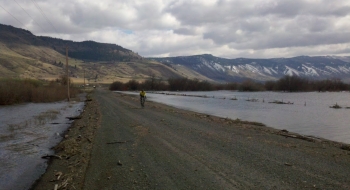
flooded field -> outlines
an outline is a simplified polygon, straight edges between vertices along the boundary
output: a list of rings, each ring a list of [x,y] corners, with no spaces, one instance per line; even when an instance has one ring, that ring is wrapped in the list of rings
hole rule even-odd
[[[61,141],[64,132],[70,125],[73,122],[66,118],[80,115],[85,102],[71,102],[47,103],[33,103],[11,106],[6,106],[0,107],[0,185],[1,189],[29,189],[32,184],[38,179],[45,170],[47,166],[47,160],[40,157],[47,155],[52,155],[54,152],[50,149],[56,144]]]
[[[350,111],[350,105],[349,92],[328,92],[320,93],[316,92],[298,93],[268,92],[248,92],[226,91],[212,91],[208,92],[162,92],[148,93],[147,96],[150,100],[166,104],[180,108],[216,116],[233,119],[238,119],[263,123],[270,127],[278,129],[285,129],[292,132],[324,138],[331,140],[350,144],[350,126],[349,128],[350,119],[349,115]],[[340,105],[342,109],[337,109],[329,108],[335,104]],[[283,104],[270,103],[276,101],[287,102]],[[138,92],[124,92],[122,93],[138,94]],[[148,104],[146,101],[146,108]]]

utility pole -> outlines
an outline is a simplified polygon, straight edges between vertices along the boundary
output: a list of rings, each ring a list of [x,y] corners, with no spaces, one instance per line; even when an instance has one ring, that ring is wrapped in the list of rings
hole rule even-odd
[[[67,84],[68,101],[69,103],[70,99],[70,82],[69,78],[68,63],[68,46],[66,46],[66,70]]]

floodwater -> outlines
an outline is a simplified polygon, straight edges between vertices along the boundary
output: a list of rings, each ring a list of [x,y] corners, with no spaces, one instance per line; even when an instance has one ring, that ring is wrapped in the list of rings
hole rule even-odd
[[[335,93],[331,92],[320,93],[316,92],[302,93],[263,92],[248,92],[226,91],[212,91],[210,92],[162,92],[146,93],[149,100],[170,105],[175,107],[226,118],[260,122],[270,127],[278,129],[285,129],[292,132],[320,137],[339,142],[350,143],[350,92],[339,92]],[[280,104],[268,103],[275,101],[291,102],[291,104]],[[343,109],[334,109],[329,107],[337,103]],[[166,95],[162,93],[174,94],[176,95]],[[208,98],[198,97],[192,96],[205,96]],[[256,102],[246,100],[256,99]],[[147,101],[145,105],[147,109]]]
[[[54,154],[54,151],[50,149],[62,140],[62,133],[74,122],[69,120],[65,117],[71,117],[80,115],[81,111],[83,110],[84,102],[59,102],[57,103],[31,103],[12,106],[1,106],[0,109],[0,189],[29,189],[34,182],[45,172],[47,165],[47,160],[40,157]]]

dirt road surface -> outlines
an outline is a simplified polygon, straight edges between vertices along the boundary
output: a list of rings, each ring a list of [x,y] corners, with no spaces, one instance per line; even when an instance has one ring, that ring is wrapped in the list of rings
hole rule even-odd
[[[65,140],[56,147],[57,153],[60,159],[53,157],[47,171],[32,189],[53,189],[55,185],[60,189],[84,189],[88,190],[103,189],[350,189],[350,151],[349,146],[321,139],[306,138],[288,132],[269,128],[261,124],[221,118],[178,109],[154,102],[146,101],[145,108],[141,108],[138,97],[110,92],[102,89],[98,89],[91,95],[92,101],[87,104],[81,119],[76,121],[67,133]]]

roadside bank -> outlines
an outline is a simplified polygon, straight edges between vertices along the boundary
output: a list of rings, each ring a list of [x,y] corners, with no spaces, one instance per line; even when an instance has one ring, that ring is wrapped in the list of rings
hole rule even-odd
[[[80,116],[76,118],[69,129],[65,132],[63,140],[58,145],[53,148],[55,154],[47,156],[50,161],[46,171],[37,182],[33,185],[31,189],[54,189],[56,185],[58,189],[82,189],[85,173],[89,161],[93,141],[96,129],[100,126],[100,115],[98,103],[88,96],[85,105],[84,109]]]

